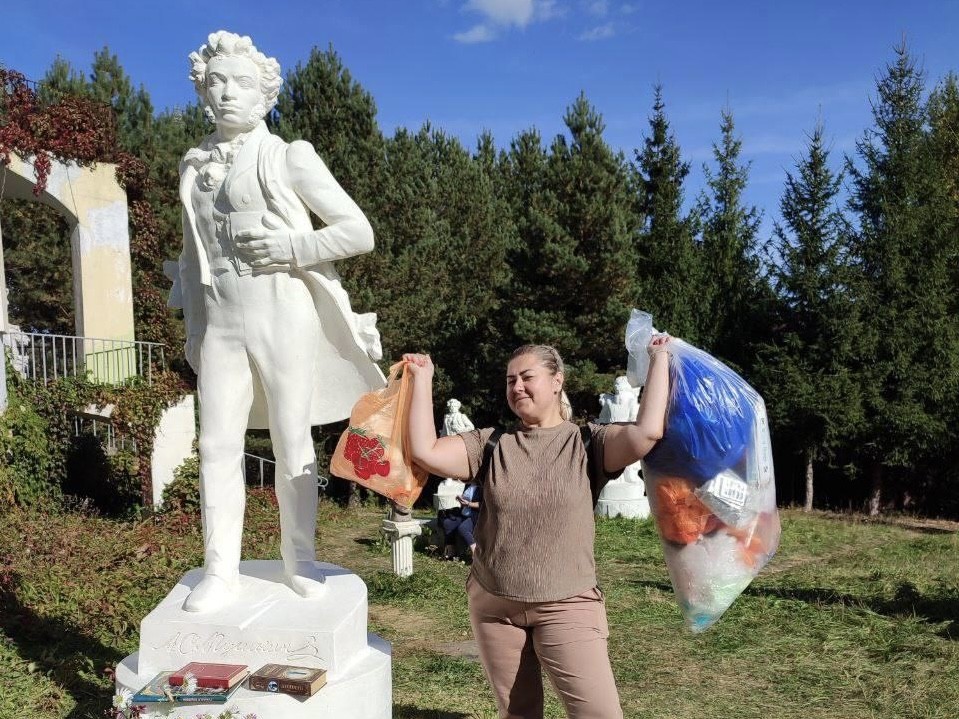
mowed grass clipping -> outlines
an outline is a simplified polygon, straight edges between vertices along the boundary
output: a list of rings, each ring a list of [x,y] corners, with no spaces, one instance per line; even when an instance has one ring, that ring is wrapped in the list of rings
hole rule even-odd
[[[912,527],[783,510],[783,538],[779,554],[715,626],[700,636],[685,630],[671,590],[655,528],[649,521],[603,520],[597,526],[596,557],[611,624],[610,651],[626,717],[633,719],[806,719],[956,719],[959,715],[959,535],[950,527]],[[199,518],[174,514],[140,522],[119,522],[71,513],[51,514],[11,512],[0,516],[0,711],[2,719],[103,717],[113,690],[105,671],[137,648],[139,621],[202,556]],[[372,507],[349,512],[323,501],[317,537],[320,558],[355,570],[369,585],[370,628],[393,643],[393,715],[398,719],[494,718],[497,714],[470,633],[464,586],[468,568],[421,551],[415,555],[415,576],[405,580],[392,575],[389,548],[378,533],[383,511]],[[277,509],[270,491],[252,490],[247,507],[246,558],[278,557]],[[560,704],[550,695],[546,716],[564,717]]]

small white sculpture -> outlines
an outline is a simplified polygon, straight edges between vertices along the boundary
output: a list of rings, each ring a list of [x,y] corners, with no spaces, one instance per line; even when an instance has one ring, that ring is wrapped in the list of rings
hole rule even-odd
[[[599,400],[601,407],[598,422],[602,424],[617,422],[635,422],[639,408],[639,389],[632,386],[626,376],[620,376],[615,379],[614,393],[601,393]],[[640,475],[640,463],[637,462],[626,467],[622,475],[613,482],[624,482],[643,485]]]
[[[448,436],[473,430],[474,426],[470,419],[461,411],[462,403],[456,399],[450,399],[447,403],[447,413],[444,417],[443,426],[440,432],[440,436]],[[464,482],[447,477],[438,487],[433,499],[435,510],[447,510],[456,508],[460,506],[457,497],[461,495],[465,488]]]
[[[461,402],[456,399],[450,399],[447,403],[447,413],[444,417],[444,421],[440,436],[448,436],[473,430],[474,426],[470,419],[460,411],[462,406]]]
[[[288,143],[268,131],[263,119],[275,104],[282,80],[278,62],[255,49],[250,38],[219,30],[190,57],[192,79],[204,109],[217,128],[186,154],[180,165],[180,196],[183,207],[184,247],[170,300],[181,299],[187,330],[186,358],[198,375],[200,410],[200,479],[205,559],[204,576],[183,604],[188,611],[212,611],[232,600],[237,588],[245,498],[243,452],[246,429],[269,427],[277,462],[276,493],[280,511],[281,547],[286,583],[301,596],[315,596],[323,590],[324,575],[315,560],[317,477],[310,426],[345,419],[361,394],[384,386],[384,377],[373,361],[381,356],[374,314],[355,315],[331,262],[373,250],[373,230],[360,209],[343,190],[307,141]],[[322,229],[313,230],[311,211],[324,222]]]

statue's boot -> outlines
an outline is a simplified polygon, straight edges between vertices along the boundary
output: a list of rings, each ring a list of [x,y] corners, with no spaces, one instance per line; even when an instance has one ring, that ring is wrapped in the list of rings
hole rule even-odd
[[[237,597],[239,590],[239,580],[232,581],[215,574],[206,574],[200,582],[191,592],[184,602],[183,607],[184,611],[205,613],[215,611],[231,603]]]
[[[212,473],[217,469],[214,465],[208,468],[201,463],[201,503],[204,544],[204,576],[184,602],[183,610],[194,612],[210,612],[215,611],[233,602],[239,595],[239,568],[245,504],[245,485],[240,474],[235,478],[230,474],[231,482],[225,482],[223,476],[215,477]]]
[[[315,545],[316,517],[318,496],[315,463],[310,463],[300,475],[278,474],[276,481],[276,492],[280,513],[281,535],[281,555],[284,563],[285,581],[300,596],[310,598],[320,596],[325,590],[325,575],[315,559]]]

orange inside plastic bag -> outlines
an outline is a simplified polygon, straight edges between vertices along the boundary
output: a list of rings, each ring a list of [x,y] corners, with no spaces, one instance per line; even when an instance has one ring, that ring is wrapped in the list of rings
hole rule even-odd
[[[340,437],[330,465],[331,474],[355,482],[404,506],[410,507],[419,496],[428,478],[427,471],[412,463],[406,430],[411,396],[411,377],[403,370],[407,362],[398,362],[391,367],[387,385],[384,389],[363,394],[352,409],[349,426]]]
[[[660,478],[655,484],[656,497],[658,501],[658,510],[656,518],[661,534],[666,540],[682,544],[689,544],[696,541],[702,535],[713,531],[721,525],[718,519],[694,494],[695,486],[691,481],[678,477],[665,476]]]

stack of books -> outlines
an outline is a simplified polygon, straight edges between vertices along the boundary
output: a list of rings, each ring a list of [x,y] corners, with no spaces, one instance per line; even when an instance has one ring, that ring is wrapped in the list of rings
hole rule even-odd
[[[156,702],[198,703],[225,703],[249,674],[248,666],[244,665],[191,662],[178,670],[161,672],[131,698],[133,704]]]
[[[248,688],[255,691],[287,694],[307,698],[316,693],[326,682],[326,669],[274,664],[268,664],[251,674],[247,665],[192,662],[175,671],[162,671],[132,697],[133,705],[157,702],[190,703],[225,703],[249,676]]]

